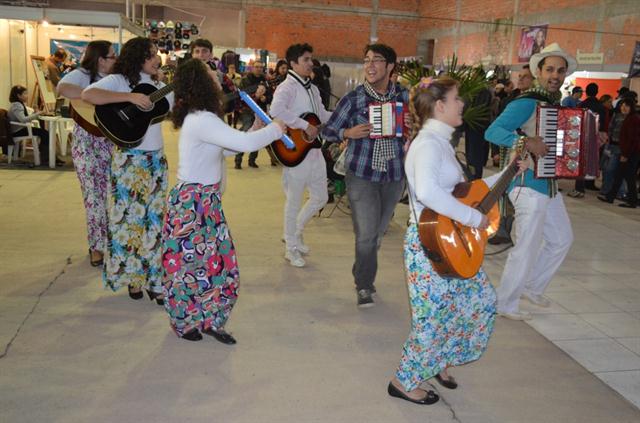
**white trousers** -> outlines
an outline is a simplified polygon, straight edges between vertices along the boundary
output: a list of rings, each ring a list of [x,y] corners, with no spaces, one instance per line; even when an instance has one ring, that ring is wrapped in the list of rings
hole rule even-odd
[[[525,292],[541,296],[565,258],[573,242],[573,234],[570,221],[561,194],[558,194],[553,198],[529,188],[523,187],[512,190],[509,197],[515,209],[516,238],[515,243],[508,256],[503,273],[500,286],[497,290],[499,312],[510,313],[517,312],[521,295]]]
[[[282,177],[283,187],[286,198],[284,212],[284,237],[287,249],[295,248],[306,223],[320,210],[325,206],[328,200],[327,186],[326,163],[320,149],[315,148],[308,152],[307,156],[298,166],[290,168],[284,167]],[[309,198],[302,207],[302,203],[305,189],[309,191]]]

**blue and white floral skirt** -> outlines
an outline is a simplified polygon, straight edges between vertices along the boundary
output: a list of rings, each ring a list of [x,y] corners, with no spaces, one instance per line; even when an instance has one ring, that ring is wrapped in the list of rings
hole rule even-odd
[[[162,293],[162,226],[165,212],[167,184],[167,162],[162,150],[146,151],[133,149],[125,150],[114,148],[111,165],[110,188],[108,203],[109,210],[106,253],[103,277],[105,285],[115,291],[123,286],[130,285],[134,288],[148,287],[152,292]]]
[[[486,275],[482,269],[471,279],[459,279],[442,277],[433,269],[420,244],[416,224],[411,224],[406,232],[404,246],[404,257],[412,317],[412,325],[410,334],[404,346],[400,363],[396,375],[406,391],[410,391],[449,367],[461,365],[478,359],[486,349],[494,325],[496,310],[496,294]]]

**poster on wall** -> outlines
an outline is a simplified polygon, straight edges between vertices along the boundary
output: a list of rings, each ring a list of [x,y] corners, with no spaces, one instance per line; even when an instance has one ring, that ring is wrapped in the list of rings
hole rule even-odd
[[[520,63],[528,62],[532,55],[540,52],[546,46],[546,42],[548,25],[544,25],[532,26],[521,29],[521,34],[518,52],[518,58]]]
[[[628,74],[628,78],[640,77],[640,41],[636,41],[635,48],[632,57],[630,67]]]
[[[81,60],[82,55],[87,46],[90,41],[64,40],[54,39],[50,39],[50,54],[53,54],[58,48],[62,48],[68,53],[67,62],[74,67],[78,66]],[[117,55],[119,52],[119,44],[114,42],[113,47]]]

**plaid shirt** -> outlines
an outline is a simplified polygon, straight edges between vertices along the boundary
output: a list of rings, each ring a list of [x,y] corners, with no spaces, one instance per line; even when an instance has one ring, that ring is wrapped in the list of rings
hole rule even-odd
[[[351,173],[360,178],[375,182],[401,181],[404,175],[403,168],[403,146],[405,139],[401,137],[397,138],[395,149],[396,157],[387,162],[387,172],[372,169],[373,152],[375,140],[368,138],[355,139],[348,143],[346,155],[346,166]],[[360,85],[354,90],[345,95],[338,104],[334,112],[322,131],[323,138],[330,142],[342,142],[344,130],[360,124],[369,124],[368,105],[376,101],[366,94],[364,87]],[[403,102],[408,108],[409,95],[407,90],[398,85],[396,89],[397,93],[393,101]]]

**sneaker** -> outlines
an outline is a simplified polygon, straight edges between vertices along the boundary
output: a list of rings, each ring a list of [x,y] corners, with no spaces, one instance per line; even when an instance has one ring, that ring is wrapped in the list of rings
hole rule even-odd
[[[532,318],[531,314],[526,312],[513,312],[509,313],[505,312],[498,312],[498,315],[506,318],[511,320],[520,321],[531,320]]]
[[[306,263],[297,248],[292,248],[294,249],[288,249],[285,254],[285,259],[289,261],[292,266],[297,267],[304,267]]]
[[[585,194],[586,193],[575,190],[573,190],[567,194],[569,197],[574,198],[583,198]]]
[[[523,293],[521,297],[525,299],[531,303],[537,306],[545,308],[550,307],[551,303],[547,298],[542,295],[538,295],[529,293]]]
[[[357,292],[357,306],[360,308],[367,308],[371,307],[375,305],[374,301],[372,297],[371,291],[367,289],[362,289]]]
[[[310,251],[310,247],[304,243],[302,236],[301,235],[297,237],[297,244],[296,248],[301,254],[305,255],[309,254]]]

